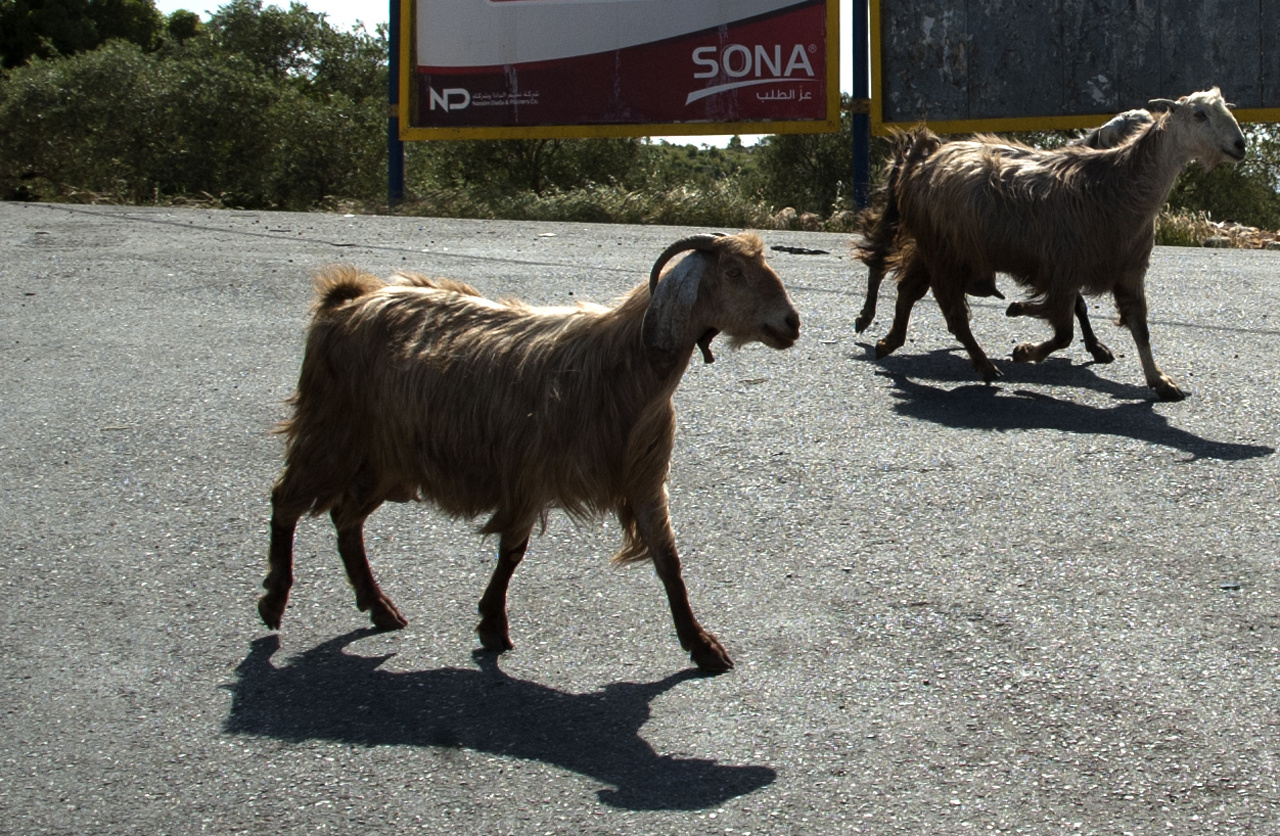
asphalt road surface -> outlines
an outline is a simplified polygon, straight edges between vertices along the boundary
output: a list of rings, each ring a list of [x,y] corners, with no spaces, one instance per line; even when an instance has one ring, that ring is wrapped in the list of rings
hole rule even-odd
[[[280,465],[281,440],[270,433],[297,378],[313,270],[332,261],[458,277],[486,293],[551,304],[613,300],[645,278],[655,256],[690,229],[8,203],[0,211],[0,530],[4,531],[0,745],[0,832],[18,834],[356,833],[499,834],[1272,834],[1280,832],[1280,576],[1277,558],[1280,331],[1280,253],[1157,248],[1148,281],[1155,357],[1192,396],[1181,404],[1156,402],[1106,299],[1092,303],[1100,337],[1120,356],[1096,366],[1078,342],[1040,366],[1013,365],[1011,347],[1048,329],[978,299],[973,330],[1007,376],[982,386],[928,298],[919,305],[908,344],[879,363],[868,346],[887,329],[893,290],[866,336],[852,330],[866,277],[841,234],[764,232],[766,244],[825,253],[770,252],[804,320],[802,341],[784,353],[754,345],[690,367],[680,389],[670,502],[694,608],[738,662],[726,676],[699,677],[676,642],[660,584],[647,566],[610,567],[619,536],[613,520],[578,527],[556,512],[511,584],[512,653],[476,654],[475,611],[497,544],[423,506],[384,505],[366,529],[374,571],[411,623],[403,632],[375,633],[354,606],[326,519],[299,526],[296,587],[279,634],[259,623],[254,604],[265,569],[269,489]]]

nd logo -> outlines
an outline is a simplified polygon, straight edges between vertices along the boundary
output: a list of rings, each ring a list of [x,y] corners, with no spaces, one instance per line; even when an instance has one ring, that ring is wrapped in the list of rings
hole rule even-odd
[[[472,100],[469,93],[465,88],[446,88],[439,92],[433,87],[429,87],[429,109],[434,111],[438,107],[443,110],[448,111],[466,109]]]

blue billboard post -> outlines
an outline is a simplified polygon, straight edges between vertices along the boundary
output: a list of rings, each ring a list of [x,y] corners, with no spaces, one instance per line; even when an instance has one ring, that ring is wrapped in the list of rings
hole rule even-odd
[[[399,112],[400,88],[400,50],[401,0],[389,0],[388,59],[388,108],[387,145],[388,205],[394,206],[404,200],[404,144],[400,137]]]
[[[870,43],[869,0],[853,0],[851,13],[850,32],[852,71],[852,87],[853,197],[856,206],[861,210],[869,205],[871,188],[870,159],[870,144],[871,128],[869,108],[870,91]]]

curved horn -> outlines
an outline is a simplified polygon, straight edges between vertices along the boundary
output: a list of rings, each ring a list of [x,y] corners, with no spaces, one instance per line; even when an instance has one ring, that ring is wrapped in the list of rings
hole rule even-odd
[[[668,247],[657,259],[651,271],[650,282],[650,290],[651,296],[657,285],[662,269],[669,260],[677,254],[689,250],[713,250],[712,245],[719,237],[723,237],[724,233],[701,233],[679,240]]]
[[[1180,107],[1180,103],[1171,99],[1163,98],[1149,100],[1148,105],[1149,109],[1156,110],[1163,110],[1172,111]]]

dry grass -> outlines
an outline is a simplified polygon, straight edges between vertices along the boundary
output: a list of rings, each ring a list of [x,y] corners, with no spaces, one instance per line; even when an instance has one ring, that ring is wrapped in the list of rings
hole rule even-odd
[[[1280,249],[1280,232],[1262,230],[1231,222],[1216,222],[1205,212],[1163,211],[1157,219],[1156,230],[1157,244],[1176,246],[1202,246],[1249,249]]]

